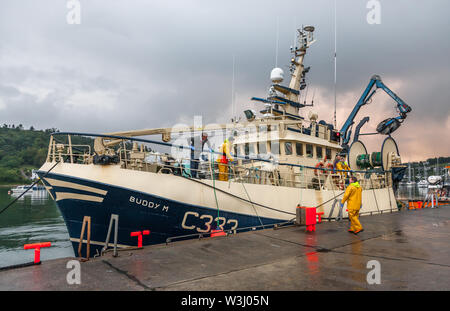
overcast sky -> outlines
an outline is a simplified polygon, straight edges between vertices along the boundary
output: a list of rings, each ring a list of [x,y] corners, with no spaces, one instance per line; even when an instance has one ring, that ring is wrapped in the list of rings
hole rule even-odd
[[[194,115],[202,115],[204,123],[228,122],[231,117],[233,54],[235,59],[235,88],[236,104],[239,110],[249,107],[259,111],[262,107],[249,101],[252,96],[265,97],[270,84],[269,75],[277,62],[288,77],[289,49],[294,39],[295,28],[309,24],[315,25],[317,42],[310,48],[304,64],[310,67],[308,101],[315,89],[315,108],[320,118],[332,123],[334,100],[333,80],[334,76],[334,0],[294,1],[195,1],[81,0],[81,24],[67,24],[67,0],[1,0],[0,7],[0,123],[31,125],[39,129],[54,127],[64,131],[103,132],[170,126],[180,123],[192,123]],[[375,25],[367,24],[367,0],[337,0],[337,120],[339,129],[362,93],[373,74],[379,74],[387,86],[412,107],[413,111],[393,136],[398,142],[402,158],[407,161],[439,156],[450,156],[450,18],[450,0],[419,1],[403,0],[381,0],[381,24]],[[394,102],[380,90],[369,105],[360,110],[356,123],[366,115],[371,119],[362,132],[372,132],[380,120],[397,115]],[[366,139],[369,151],[380,151],[383,137]],[[302,115],[307,116],[310,108],[303,108]],[[277,56],[277,28],[279,36]]]

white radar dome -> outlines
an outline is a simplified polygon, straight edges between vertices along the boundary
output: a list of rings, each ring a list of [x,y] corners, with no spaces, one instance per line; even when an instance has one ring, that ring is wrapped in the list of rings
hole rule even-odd
[[[284,71],[280,68],[274,68],[271,72],[270,77],[271,81],[275,83],[279,83],[283,81],[284,77]]]

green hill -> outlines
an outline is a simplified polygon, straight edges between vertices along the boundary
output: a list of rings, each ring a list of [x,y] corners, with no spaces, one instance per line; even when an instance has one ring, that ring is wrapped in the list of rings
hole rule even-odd
[[[24,129],[22,125],[16,126],[15,125],[9,126],[5,124],[0,129],[0,184],[17,184],[28,183],[31,181],[26,177],[31,177],[31,169],[37,169],[45,162],[51,133],[59,131],[56,129],[35,130],[32,126],[29,130]],[[72,137],[72,144],[92,144],[92,139],[81,137]]]

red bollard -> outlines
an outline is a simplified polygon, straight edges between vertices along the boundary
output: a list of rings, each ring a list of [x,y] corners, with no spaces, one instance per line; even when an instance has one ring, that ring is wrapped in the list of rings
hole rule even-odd
[[[150,234],[150,230],[145,230],[141,231],[131,232],[130,235],[131,237],[136,236],[138,237],[138,248],[142,248],[142,236],[144,235],[148,235]]]
[[[325,212],[320,212],[316,213],[316,214],[318,218],[317,222],[320,223],[322,222],[322,218],[321,218],[324,213]]]
[[[51,246],[51,242],[43,242],[43,243],[25,244],[24,247],[25,250],[30,249],[35,249],[35,254],[34,263],[36,264],[40,263],[40,248],[46,247],[50,247]]]
[[[315,231],[315,226],[317,222],[316,215],[316,208],[314,207],[307,207],[305,211],[306,225],[306,231]]]

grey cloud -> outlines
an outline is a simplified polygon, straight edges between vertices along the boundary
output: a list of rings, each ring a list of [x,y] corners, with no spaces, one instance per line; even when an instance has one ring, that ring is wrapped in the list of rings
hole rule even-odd
[[[312,46],[304,62],[312,68],[308,78],[311,92],[315,87],[323,93],[315,95],[329,100],[318,103],[332,114],[333,83],[334,21],[333,0],[303,1],[137,1],[82,1],[82,25],[67,25],[65,1],[47,0],[40,1],[8,0],[0,3],[0,98],[8,107],[2,110],[2,122],[21,123],[38,127],[57,127],[63,130],[72,130],[101,132],[148,127],[171,126],[180,120],[201,114],[205,122],[225,122],[230,119],[232,58],[236,59],[235,87],[238,95],[249,94],[247,101],[240,96],[239,106],[250,105],[250,96],[264,97],[270,84],[269,73],[275,65],[277,16],[279,21],[278,65],[288,73],[289,48],[294,38],[294,25],[315,24],[317,42]],[[366,0],[338,1],[338,107],[350,109],[354,105],[373,74],[380,74],[387,85],[402,80],[402,88],[393,90],[413,107],[414,111],[398,133],[400,139],[422,119],[444,124],[449,115],[450,81],[450,49],[448,12],[450,4],[447,0],[421,1],[382,1],[382,21],[381,25],[368,25],[366,21]],[[365,108],[362,114],[379,115],[382,108],[386,117],[396,112],[381,97],[379,102]],[[84,94],[93,94],[105,102],[106,107],[87,106],[72,100],[83,98]],[[19,86],[36,89],[36,94],[17,94]],[[450,154],[450,147],[442,145],[436,152]],[[6,100],[12,95],[17,96],[16,101]]]

